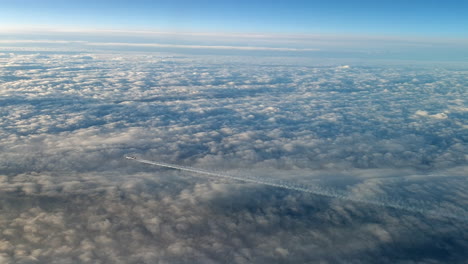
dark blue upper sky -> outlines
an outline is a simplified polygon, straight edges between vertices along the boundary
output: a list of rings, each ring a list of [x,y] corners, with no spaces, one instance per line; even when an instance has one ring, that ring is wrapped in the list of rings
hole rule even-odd
[[[287,1],[271,0],[247,0],[225,1],[204,0],[200,1],[180,0],[161,1],[157,0],[136,0],[130,1],[108,0],[94,1],[88,0],[76,1],[48,0],[42,1],[30,0],[0,1],[0,23],[3,27],[16,26],[31,26],[97,28],[128,29],[145,29],[191,31],[291,33],[311,33],[410,36],[468,37],[468,1],[464,0],[411,0],[377,1],[363,0],[359,1],[341,0],[318,1],[314,0],[291,0]]]

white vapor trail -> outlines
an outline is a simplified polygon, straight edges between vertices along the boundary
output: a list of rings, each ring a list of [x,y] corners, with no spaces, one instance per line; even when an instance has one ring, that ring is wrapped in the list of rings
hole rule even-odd
[[[464,213],[453,213],[446,210],[442,210],[424,209],[428,206],[423,202],[412,201],[413,205],[411,206],[399,201],[391,200],[383,198],[369,199],[365,199],[351,196],[347,193],[338,191],[334,189],[316,185],[317,186],[298,184],[286,181],[278,181],[261,177],[251,176],[238,176],[185,166],[141,159],[130,156],[126,156],[126,159],[133,160],[141,163],[195,173],[214,177],[223,178],[266,185],[285,189],[299,191],[327,197],[368,204],[392,208],[429,215],[441,217],[445,217],[468,221],[468,216]]]

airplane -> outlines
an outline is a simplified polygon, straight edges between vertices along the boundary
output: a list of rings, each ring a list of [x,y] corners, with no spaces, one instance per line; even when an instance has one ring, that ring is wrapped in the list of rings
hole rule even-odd
[[[134,160],[137,158],[134,156],[125,156],[125,158],[130,160]]]

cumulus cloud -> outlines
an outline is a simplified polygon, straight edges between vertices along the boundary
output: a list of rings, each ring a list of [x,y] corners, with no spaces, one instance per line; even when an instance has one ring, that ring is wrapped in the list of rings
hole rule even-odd
[[[448,118],[447,114],[445,113],[439,113],[430,115],[427,111],[418,110],[415,114],[417,116],[423,117],[427,117],[435,119],[444,119]]]
[[[314,65],[290,66],[280,59],[207,56],[203,57],[162,54],[68,53],[14,52],[0,55],[0,209],[0,262],[13,263],[247,263],[364,262],[400,263],[443,262],[462,263],[466,258],[466,222],[433,214],[428,215],[321,197],[246,183],[198,177],[186,173],[134,164],[122,158],[127,154],[136,154],[150,159],[238,174],[248,174],[321,186],[359,198],[397,201],[408,205],[465,216],[467,204],[466,128],[462,125],[466,120],[465,99],[466,71],[440,68],[363,67],[358,65]]]

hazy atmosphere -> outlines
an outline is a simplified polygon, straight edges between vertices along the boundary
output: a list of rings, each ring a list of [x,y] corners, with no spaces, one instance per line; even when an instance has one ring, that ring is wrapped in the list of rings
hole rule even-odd
[[[418,1],[406,6],[400,1],[377,4],[359,2],[368,9],[351,8],[344,0],[326,4],[316,1],[283,1],[224,4],[212,1],[167,3],[156,1],[101,1],[92,6],[88,1],[72,4],[45,0],[42,7],[32,1],[19,1],[0,8],[0,168],[0,263],[466,263],[468,256],[468,122],[468,56],[467,19],[457,14],[468,9],[465,2],[449,1],[444,5],[434,1],[418,10]],[[139,163],[125,156],[211,172],[209,175]],[[431,14],[438,18],[438,26],[414,22],[429,20]],[[392,17],[401,17],[401,21],[392,25]]]

